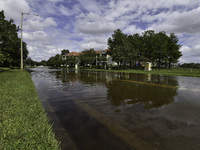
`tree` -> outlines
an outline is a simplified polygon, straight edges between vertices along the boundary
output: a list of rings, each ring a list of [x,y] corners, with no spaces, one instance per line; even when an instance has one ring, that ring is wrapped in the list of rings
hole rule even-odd
[[[155,43],[157,42],[156,38],[155,34],[156,35],[154,31],[152,30],[148,30],[144,32],[142,38],[143,42],[141,43],[143,43],[141,49],[141,54],[140,58],[141,56],[140,60],[141,59],[144,61],[154,62],[155,60],[154,56],[152,55],[155,53],[153,53],[155,49]]]
[[[123,64],[124,68],[129,62],[130,66],[135,60],[142,61],[148,61],[153,63],[156,62],[159,69],[160,69],[161,65],[165,64],[165,66],[169,65],[169,69],[171,67],[171,63],[175,63],[179,61],[178,60],[182,55],[180,51],[179,50],[181,46],[178,43],[178,38],[173,34],[175,33],[171,33],[169,37],[168,37],[164,31],[157,33],[156,33],[152,30],[148,30],[144,32],[141,37],[139,34],[127,35],[123,33],[120,29],[116,29],[108,41],[109,54],[112,56],[113,60],[117,62],[119,67]]]
[[[94,62],[96,55],[96,51],[95,53],[94,49],[91,49],[87,50],[87,49],[83,51],[82,52],[79,56],[79,58],[82,64],[83,63],[86,67],[87,63],[88,65],[89,63],[91,68],[93,62]]]
[[[112,38],[109,38],[108,41],[108,47],[110,51],[109,52],[113,59],[115,61],[119,64],[117,65],[121,67],[122,63],[124,67],[125,70],[125,66],[128,61],[130,61],[131,53],[131,45],[128,39],[128,36],[125,34],[119,29],[117,29],[117,31],[116,29],[112,35]],[[131,38],[130,36],[129,38]]]
[[[153,55],[153,59],[157,62],[158,66],[159,70],[163,61],[166,61],[167,57],[167,51],[168,37],[165,32],[158,32],[160,33],[156,33],[155,36],[154,48]]]
[[[40,65],[46,66],[47,65],[47,61],[46,60],[42,60],[40,63]]]
[[[36,62],[34,61],[29,57],[24,61],[25,65],[30,66],[35,66],[36,64]]]
[[[62,49],[64,50],[61,51],[61,55],[67,55],[69,52],[69,50]]]
[[[78,59],[77,56],[67,56],[65,60],[63,60],[64,64],[69,65],[71,67],[75,67],[75,63],[76,65],[78,63]]]
[[[2,53],[0,48],[0,67],[2,65],[5,60],[6,59],[4,55]],[[1,44],[1,43],[0,42],[0,44]]]
[[[19,31],[19,27],[16,26],[13,19],[7,20],[5,20],[5,18],[4,11],[0,11],[0,53],[1,57],[0,59],[1,63],[5,66],[12,66],[10,65],[19,66],[20,64],[20,38],[18,38],[17,33]],[[28,53],[27,46],[25,42],[23,42],[23,46],[24,50],[23,51],[23,55],[24,59],[26,59],[28,55]]]
[[[128,39],[131,44],[131,52],[129,56],[129,58],[130,64],[136,61],[136,60],[141,61],[139,60],[143,60],[143,56],[141,51],[142,49],[142,38],[137,32],[136,34],[130,35],[129,34]]]
[[[47,62],[47,65],[54,67],[60,67],[62,63],[61,55],[57,54],[54,56],[49,58]]]
[[[168,40],[167,51],[167,55],[169,70],[171,67],[171,63],[177,63],[179,58],[183,55],[182,54],[180,51],[181,45],[178,44],[178,37],[173,33],[171,33]]]

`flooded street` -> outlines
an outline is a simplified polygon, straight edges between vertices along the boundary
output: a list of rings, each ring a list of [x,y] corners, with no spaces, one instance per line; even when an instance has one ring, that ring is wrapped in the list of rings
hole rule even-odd
[[[175,77],[167,76],[120,73],[103,72],[66,70],[42,68],[34,68],[29,70],[39,96],[50,120],[53,124],[53,128],[57,138],[61,141],[61,145],[62,149],[66,149],[89,150],[93,149],[98,150],[145,150],[149,149],[176,150],[199,150],[200,148],[200,94],[200,78],[190,77]]]

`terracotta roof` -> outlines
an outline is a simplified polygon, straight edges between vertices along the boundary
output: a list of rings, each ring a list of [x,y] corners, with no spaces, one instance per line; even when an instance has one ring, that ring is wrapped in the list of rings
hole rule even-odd
[[[71,52],[67,54],[69,55],[67,56],[78,56],[83,52]]]
[[[99,54],[104,51],[106,52],[110,50],[108,49],[104,49],[106,50],[100,50],[96,51],[96,54]]]
[[[94,52],[96,52],[96,54],[99,54],[105,50],[99,50]]]
[[[83,53],[81,52],[71,52],[67,54],[69,55],[67,56],[78,56]],[[106,51],[106,52],[110,50],[108,49],[104,49],[106,50],[100,50],[94,51],[97,53],[95,54],[100,54],[101,52]]]

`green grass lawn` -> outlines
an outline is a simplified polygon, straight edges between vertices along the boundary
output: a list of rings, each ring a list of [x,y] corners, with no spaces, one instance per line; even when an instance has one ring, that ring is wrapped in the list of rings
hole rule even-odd
[[[1,67],[0,68],[0,72],[3,71],[9,70],[11,68]]]
[[[38,98],[34,85],[28,72],[26,71],[21,72],[20,70],[4,69],[0,69],[0,128],[0,149],[10,150],[15,149],[42,149],[55,150],[59,149],[59,144],[54,135],[52,131],[52,127],[49,123],[48,119],[42,106],[41,102]]]
[[[165,75],[174,76],[185,76],[196,77],[200,77],[200,69],[190,68],[180,68],[176,67],[178,68],[166,69],[160,69],[162,70],[156,69],[152,69],[152,71],[139,70],[135,69],[118,70],[112,70],[96,69],[85,69],[88,70],[101,71],[118,72],[132,73],[147,74]]]

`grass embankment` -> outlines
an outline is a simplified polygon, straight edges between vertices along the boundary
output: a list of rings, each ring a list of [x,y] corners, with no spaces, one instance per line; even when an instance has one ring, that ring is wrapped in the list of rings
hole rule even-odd
[[[132,73],[145,74],[150,74],[161,75],[178,76],[185,76],[196,77],[200,77],[200,69],[190,68],[174,68],[170,69],[154,69],[151,71],[140,70],[134,69],[118,70],[112,70],[96,69],[87,69],[85,70],[101,71],[118,72]]]
[[[0,72],[0,149],[43,149],[55,149],[53,150],[59,149],[58,142],[55,137],[52,131],[51,125],[49,123],[44,110],[42,106],[41,102],[38,98],[34,85],[28,72],[26,71],[21,72],[20,70],[5,70]]]

